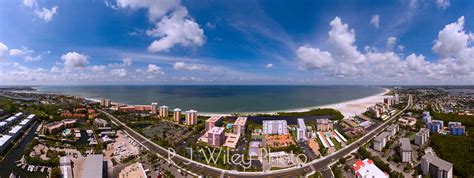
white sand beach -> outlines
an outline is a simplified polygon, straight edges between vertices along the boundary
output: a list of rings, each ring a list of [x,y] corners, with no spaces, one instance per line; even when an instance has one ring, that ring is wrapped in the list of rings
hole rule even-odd
[[[275,114],[278,112],[302,112],[317,108],[332,108],[338,110],[343,114],[345,118],[357,115],[366,111],[368,107],[372,106],[379,102],[383,102],[384,95],[391,90],[384,88],[384,91],[375,95],[370,96],[363,98],[348,101],[337,103],[310,107],[294,109],[277,111],[260,112],[252,113],[241,113],[244,114],[250,114],[248,115],[260,113],[269,114]],[[229,116],[232,114],[226,113],[200,113],[200,115],[209,116]]]

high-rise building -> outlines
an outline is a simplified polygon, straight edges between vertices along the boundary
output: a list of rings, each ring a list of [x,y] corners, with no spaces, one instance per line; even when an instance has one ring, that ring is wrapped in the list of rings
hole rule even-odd
[[[390,125],[387,129],[387,131],[391,133],[390,135],[393,137],[394,136],[395,136],[399,129],[399,125],[397,124],[394,124]]]
[[[173,120],[174,122],[178,122],[180,121],[181,113],[181,109],[179,108],[175,108],[173,111]]]
[[[297,129],[297,140],[300,141],[307,141],[306,130],[306,126],[304,122],[304,119],[300,118],[297,121],[298,126]]]
[[[245,134],[246,126],[247,117],[238,117],[236,121],[234,122],[233,129],[233,133],[237,135],[240,135],[241,136]]]
[[[421,168],[423,173],[423,175],[430,175],[430,177],[437,178],[452,178],[453,166],[453,164],[444,160],[441,159],[431,154],[425,154],[422,158],[421,164]]]
[[[414,143],[419,146],[422,146],[423,145],[428,141],[429,137],[429,129],[425,128],[421,128],[423,129],[420,129],[420,131],[416,133]]]
[[[398,104],[399,102],[399,94],[395,94],[394,97],[394,104]]]
[[[380,151],[384,148],[386,144],[390,139],[390,132],[382,132],[382,133],[378,135],[378,136],[374,138],[373,146],[374,150]]]
[[[190,111],[186,111],[186,123],[184,124],[189,125],[193,125],[197,124],[197,120],[198,112],[195,110],[188,110]]]
[[[412,160],[412,149],[410,141],[408,138],[400,138],[400,142],[401,144],[400,148],[400,152],[402,160],[402,162],[406,163],[410,163]]]
[[[263,123],[263,134],[267,135],[268,134],[279,134],[277,135],[287,134],[287,121],[285,120],[264,120]]]
[[[464,125],[463,127],[461,122],[448,122],[448,124],[449,130],[451,135],[460,136],[464,135],[465,133],[465,127]]]
[[[211,117],[205,121],[205,127],[206,131],[208,131],[212,129],[212,128],[216,126],[216,124],[220,124],[222,117],[220,116],[213,116]]]
[[[428,126],[431,132],[433,133],[437,133],[443,130],[444,126],[444,122],[440,120],[431,120],[431,121],[429,124],[428,122]]]
[[[159,107],[161,108],[160,109],[159,114],[161,118],[168,118],[169,112],[169,107],[164,105]]]
[[[214,127],[208,131],[208,144],[212,146],[221,146],[225,141],[225,135],[224,128],[222,127]]]
[[[111,105],[111,100],[109,99],[104,99],[106,98],[102,99],[101,98],[100,105],[103,107],[110,107]]]
[[[151,114],[157,114],[158,112],[158,103],[152,103],[151,106]]]

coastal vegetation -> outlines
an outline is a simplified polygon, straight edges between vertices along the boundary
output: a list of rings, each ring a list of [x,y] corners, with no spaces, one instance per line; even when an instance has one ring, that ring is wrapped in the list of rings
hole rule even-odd
[[[467,116],[452,114],[433,113],[434,118],[440,120],[444,120],[445,126],[449,122],[453,121],[460,122],[466,126],[466,131],[468,134],[464,136],[457,136],[437,134],[432,134],[430,138],[430,144],[434,150],[435,150],[439,157],[453,164],[454,174],[463,177],[468,177],[474,175],[474,133],[474,116]]]
[[[277,115],[280,116],[331,116],[329,119],[337,121],[342,120],[344,117],[340,111],[334,109],[328,108],[318,108],[316,109],[312,109],[308,111],[300,112],[278,112]]]

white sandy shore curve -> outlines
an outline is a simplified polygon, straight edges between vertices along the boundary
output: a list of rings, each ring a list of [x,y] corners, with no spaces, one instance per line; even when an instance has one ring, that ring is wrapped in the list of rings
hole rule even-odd
[[[357,115],[366,111],[368,107],[372,106],[379,102],[383,102],[383,98],[385,98],[387,93],[391,90],[383,87],[384,91],[371,96],[366,97],[358,99],[341,102],[337,103],[301,108],[285,110],[274,111],[252,112],[240,112],[239,114],[247,115],[258,114],[276,114],[279,112],[303,112],[318,108],[330,108],[338,110],[343,114],[345,118]],[[214,113],[204,112],[199,115],[208,116],[229,116],[232,114],[226,113]]]
[[[248,115],[263,114],[276,114],[279,112],[303,112],[318,108],[330,108],[338,110],[343,114],[345,118],[357,115],[366,111],[368,107],[372,106],[379,102],[383,102],[383,98],[385,98],[387,93],[391,91],[385,87],[383,91],[374,95],[358,99],[352,100],[336,103],[331,104],[314,106],[302,108],[283,110],[272,111],[252,112],[246,112],[228,113],[206,112],[200,112],[199,115],[206,116],[230,116],[234,114]],[[84,98],[88,100],[95,102],[100,102],[100,99],[90,98]],[[112,102],[114,104],[127,105],[122,103]]]

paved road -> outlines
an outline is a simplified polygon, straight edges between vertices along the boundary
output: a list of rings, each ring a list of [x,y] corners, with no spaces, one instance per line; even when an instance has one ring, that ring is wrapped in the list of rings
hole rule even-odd
[[[412,106],[412,98],[410,94],[407,106],[401,111],[392,116],[385,122],[358,140],[345,147],[340,150],[322,158],[303,165],[280,170],[278,170],[267,172],[241,172],[224,170],[206,165],[198,162],[192,161],[186,158],[176,154],[171,160],[177,163],[189,163],[186,168],[194,171],[199,170],[199,172],[204,173],[206,176],[221,177],[227,176],[234,177],[289,177],[298,176],[306,172],[311,172],[311,166],[317,171],[321,171],[325,169],[333,162],[338,160],[356,150],[362,145],[366,143],[387,127],[391,121],[395,119],[407,109]],[[110,117],[113,121],[122,126],[125,131],[132,137],[139,142],[149,150],[153,152],[161,155],[164,157],[168,157],[168,151],[160,146],[154,143],[140,134],[136,132],[113,116],[103,110],[102,112]]]

